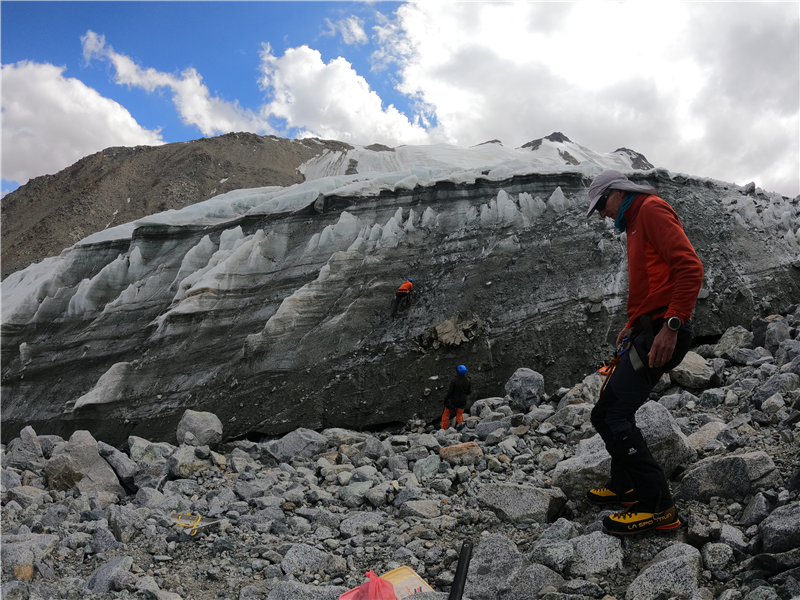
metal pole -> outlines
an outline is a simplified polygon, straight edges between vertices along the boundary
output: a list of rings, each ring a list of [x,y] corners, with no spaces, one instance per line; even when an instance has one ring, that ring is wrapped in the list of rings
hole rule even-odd
[[[465,540],[462,544],[458,564],[448,600],[461,600],[463,595],[468,569],[472,554],[473,546],[471,540]]]

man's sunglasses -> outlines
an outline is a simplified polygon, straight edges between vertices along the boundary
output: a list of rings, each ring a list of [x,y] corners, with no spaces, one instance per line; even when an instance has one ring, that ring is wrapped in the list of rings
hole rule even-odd
[[[614,190],[608,190],[602,194],[599,199],[594,208],[599,212],[604,210],[606,206],[607,202],[609,198],[614,192]]]

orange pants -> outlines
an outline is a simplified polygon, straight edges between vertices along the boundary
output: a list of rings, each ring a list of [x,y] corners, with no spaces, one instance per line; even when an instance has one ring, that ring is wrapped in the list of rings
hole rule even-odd
[[[445,407],[442,416],[441,429],[446,430],[449,428],[449,423],[451,415],[451,409]],[[463,423],[463,416],[464,408],[459,408],[454,410],[456,417],[456,423]]]

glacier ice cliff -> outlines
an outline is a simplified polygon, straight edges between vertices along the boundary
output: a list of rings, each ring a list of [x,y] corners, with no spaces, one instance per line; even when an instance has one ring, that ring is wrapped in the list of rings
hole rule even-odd
[[[180,210],[164,212],[93,234],[61,253],[9,276],[2,282],[2,439],[11,440],[25,425],[67,437],[74,430],[87,429],[109,443],[122,444],[131,434],[170,442],[185,408],[215,412],[222,420],[228,438],[257,434],[276,435],[298,428],[369,428],[406,420],[411,414],[434,418],[455,365],[467,364],[479,396],[503,395],[502,386],[519,366],[542,372],[549,391],[582,378],[611,354],[611,343],[624,322],[627,275],[624,237],[608,223],[585,217],[588,183],[602,168],[620,168],[635,180],[652,184],[677,211],[705,267],[705,282],[694,314],[696,336],[721,335],[730,325],[748,324],[752,314],[768,314],[800,299],[800,199],[654,168],[627,149],[601,156],[575,144],[545,140],[534,148],[510,150],[494,144],[464,150],[449,146],[325,151],[300,167],[308,181],[290,186],[235,190]],[[414,277],[415,303],[398,318],[390,317],[395,288],[407,277]],[[431,329],[446,322],[468,324],[469,332],[430,344]]]

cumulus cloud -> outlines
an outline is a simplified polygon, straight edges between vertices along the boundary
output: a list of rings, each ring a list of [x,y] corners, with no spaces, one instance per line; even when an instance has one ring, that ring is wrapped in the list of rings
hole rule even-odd
[[[337,33],[341,35],[344,42],[349,45],[362,45],[367,43],[369,39],[363,27],[364,24],[362,20],[355,16],[351,16],[347,18],[334,23],[329,19],[325,19],[328,26],[328,31],[324,32],[324,35],[335,36]]]
[[[793,195],[800,192],[797,163],[800,159],[798,136],[798,28],[796,5],[759,3],[730,5],[655,3],[610,4],[508,3],[409,3],[373,28],[378,47],[372,56],[373,71],[396,68],[397,90],[413,99],[420,114],[434,115],[437,136],[468,146],[496,137],[515,147],[556,130],[597,151],[611,151],[622,145],[640,151],[653,163],[673,170],[742,183],[743,172],[765,188]]]
[[[267,120],[251,110],[241,107],[237,101],[228,102],[216,97],[212,97],[200,74],[194,68],[187,68],[178,76],[149,68],[145,69],[134,63],[132,59],[116,52],[106,44],[104,38],[89,30],[82,38],[85,59],[101,58],[109,60],[116,70],[115,83],[141,88],[151,93],[160,88],[167,88],[173,92],[173,101],[183,123],[197,127],[203,135],[215,135],[235,131],[247,131],[264,134],[270,134],[275,132]]]
[[[418,122],[412,122],[392,105],[384,108],[381,99],[362,76],[358,75],[347,60],[340,57],[323,64],[320,52],[305,46],[288,49],[282,57],[275,57],[269,44],[262,46],[260,86],[271,94],[272,100],[262,108],[262,114],[275,116],[285,120],[288,128],[303,130],[303,135],[311,135],[356,143],[415,144],[430,143],[436,139]]]
[[[3,113],[2,136],[2,179],[23,184],[33,177],[57,172],[85,156],[111,146],[158,145],[164,143],[159,132],[141,127],[126,109],[114,101],[104,97],[78,80],[63,76],[64,67],[25,61],[2,66],[2,109]]]

